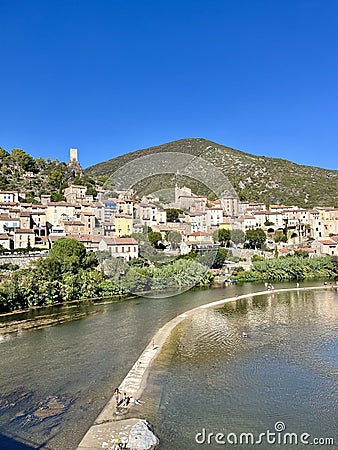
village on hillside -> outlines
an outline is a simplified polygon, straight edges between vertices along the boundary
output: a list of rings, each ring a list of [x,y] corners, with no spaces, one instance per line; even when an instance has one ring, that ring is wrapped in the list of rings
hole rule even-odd
[[[293,254],[297,250],[308,252],[309,256],[338,255],[338,208],[327,206],[320,206],[309,209],[298,208],[294,205],[269,205],[239,201],[238,197],[227,196],[211,201],[205,196],[196,195],[187,187],[175,187],[175,200],[164,206],[155,195],[148,195],[141,198],[136,197],[133,192],[128,190],[117,192],[114,197],[109,197],[109,191],[97,186],[97,198],[87,194],[87,186],[73,184],[63,190],[65,201],[53,202],[50,195],[43,195],[38,199],[39,204],[25,203],[25,194],[18,191],[0,191],[0,247],[2,254],[29,249],[40,250],[47,253],[55,241],[63,237],[73,238],[83,243],[87,251],[109,251],[112,257],[120,257],[130,260],[139,256],[139,242],[131,236],[146,229],[162,234],[158,244],[164,251],[173,249],[167,237],[172,232],[180,235],[175,247],[176,253],[186,254],[193,250],[213,249],[218,245],[215,239],[215,231],[224,230],[240,230],[245,233],[249,230],[263,230],[266,236],[265,248],[277,251],[279,255]],[[70,164],[77,164],[77,149],[71,149]]]

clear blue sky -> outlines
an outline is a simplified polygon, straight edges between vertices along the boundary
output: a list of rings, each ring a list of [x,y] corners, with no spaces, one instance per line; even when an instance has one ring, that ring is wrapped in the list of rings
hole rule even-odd
[[[19,147],[34,155],[68,160],[69,147],[77,147],[83,167],[135,150],[187,137],[201,137],[254,154],[286,158],[300,163],[338,170],[338,0],[332,0],[11,0],[0,0],[1,37],[0,44],[0,145],[8,150]]]

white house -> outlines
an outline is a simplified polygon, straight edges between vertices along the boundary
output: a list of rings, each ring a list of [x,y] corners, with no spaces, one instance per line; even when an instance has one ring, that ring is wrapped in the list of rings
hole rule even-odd
[[[131,238],[124,238],[106,237],[102,238],[99,244],[99,251],[109,251],[113,257],[117,258],[121,257],[127,260],[130,260],[138,257],[138,243],[135,239]]]

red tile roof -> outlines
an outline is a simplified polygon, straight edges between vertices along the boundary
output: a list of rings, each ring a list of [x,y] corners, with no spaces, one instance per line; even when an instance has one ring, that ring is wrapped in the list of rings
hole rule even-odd
[[[105,241],[107,245],[138,245],[138,243],[135,239],[131,238],[105,237],[101,237],[101,240]]]

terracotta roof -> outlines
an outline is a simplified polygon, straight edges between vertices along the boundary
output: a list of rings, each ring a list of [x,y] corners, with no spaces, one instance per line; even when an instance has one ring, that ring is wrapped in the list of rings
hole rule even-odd
[[[197,231],[199,232],[194,232],[187,235],[188,236],[210,236],[210,234],[206,232],[205,232]]]
[[[7,207],[10,206],[16,206],[20,204],[17,202],[1,202],[0,205],[1,206]]]
[[[117,214],[116,213],[115,218],[124,218],[131,219],[133,218],[132,215],[122,214]]]
[[[335,245],[338,243],[333,240],[329,239],[326,240],[321,240],[317,241],[324,245]]]
[[[135,239],[131,238],[105,237],[101,237],[101,241],[102,239],[108,245],[138,245],[138,243]]]
[[[195,217],[200,217],[206,215],[203,213],[186,213],[186,216]]]
[[[14,230],[14,234],[31,234],[35,235],[34,231],[30,229],[26,229],[16,228]]]
[[[67,202],[48,202],[47,205],[50,206],[62,206],[67,207],[71,206],[75,207],[75,205],[71,203]]]
[[[63,223],[64,226],[68,225],[73,226],[84,226],[84,225],[81,221],[71,220],[65,220]]]

